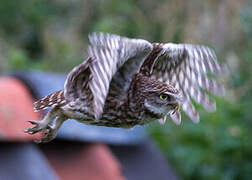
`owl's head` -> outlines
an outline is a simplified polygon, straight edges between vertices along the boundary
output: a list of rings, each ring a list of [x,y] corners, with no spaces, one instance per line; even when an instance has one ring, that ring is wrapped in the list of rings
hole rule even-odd
[[[149,111],[153,113],[158,117],[163,117],[161,116],[165,115],[171,111],[173,111],[178,105],[178,101],[176,97],[176,96],[177,95],[167,91],[164,92],[163,91],[159,92],[149,92],[149,94],[150,95],[146,96],[144,103],[145,108]]]
[[[166,116],[169,115],[176,124],[179,124],[181,121],[180,113],[179,110],[181,99],[179,91],[171,86],[162,83],[162,87],[158,86],[161,89],[155,88],[152,90],[149,89],[148,96],[146,96],[144,102],[144,106],[149,113],[154,117],[158,119],[160,123],[164,124],[166,120]]]
[[[182,102],[181,94],[180,94],[179,90],[178,90],[172,86],[165,83],[149,77],[143,76],[136,78],[137,82],[135,83],[134,92],[135,90],[134,96],[135,94],[134,99],[137,99],[143,105],[144,109],[149,115],[151,117],[159,120],[159,122],[163,124],[166,120],[166,116],[169,115],[176,124],[179,124],[181,120],[179,109],[179,104],[183,103]]]

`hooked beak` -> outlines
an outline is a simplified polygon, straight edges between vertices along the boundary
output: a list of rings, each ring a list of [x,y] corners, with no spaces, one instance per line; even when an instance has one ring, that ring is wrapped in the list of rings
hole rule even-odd
[[[178,111],[180,110],[180,106],[181,105],[177,104],[174,109],[172,113],[171,114],[173,115]]]
[[[170,114],[174,115],[177,111],[178,113],[181,108],[181,104],[182,106],[183,104],[186,100],[180,92],[176,97],[175,97],[177,102],[175,107],[172,113]]]
[[[180,106],[177,102],[176,106],[174,103],[175,107],[173,111],[173,112],[170,113],[170,116],[173,122],[178,125],[181,123],[181,115],[179,111],[180,110]],[[158,120],[160,124],[164,124],[166,120],[166,114],[165,116]]]

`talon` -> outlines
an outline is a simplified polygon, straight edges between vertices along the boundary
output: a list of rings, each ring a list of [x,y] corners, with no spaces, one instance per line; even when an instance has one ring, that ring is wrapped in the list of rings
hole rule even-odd
[[[42,132],[42,138],[37,140],[34,140],[35,143],[45,143],[51,141],[56,135],[53,130],[53,128],[49,125],[48,125],[45,127],[42,126],[39,122],[33,121],[28,121],[32,124],[35,124],[35,127],[29,128],[23,132],[30,134],[28,135],[32,135],[38,132]]]
[[[37,125],[40,124],[36,121],[27,121],[33,125]]]
[[[30,128],[24,131],[24,132],[29,134],[32,135],[38,132],[40,130],[38,130],[34,128]]]
[[[29,134],[32,135],[38,132],[39,131],[33,130],[33,128],[30,128],[24,131],[24,132]]]
[[[55,131],[56,133],[55,129],[54,129],[50,126],[48,124],[47,128],[42,131],[43,133],[43,135],[39,142],[40,143],[46,143],[50,141],[55,138],[56,135]]]
[[[35,133],[39,132],[44,130],[43,129],[47,128],[48,125],[43,122],[39,121],[27,121],[33,125],[35,126],[31,128],[29,128],[23,132],[30,134],[29,135],[37,134]]]

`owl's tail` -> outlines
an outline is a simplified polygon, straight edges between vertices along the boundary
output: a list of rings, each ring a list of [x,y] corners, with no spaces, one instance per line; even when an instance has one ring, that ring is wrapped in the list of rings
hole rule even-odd
[[[60,91],[57,91],[51,94],[46,96],[43,98],[39,100],[34,103],[34,110],[35,112],[38,111],[46,109],[49,107],[54,106],[59,106],[63,105],[67,103],[65,98],[64,95],[64,91],[62,90],[58,90]]]

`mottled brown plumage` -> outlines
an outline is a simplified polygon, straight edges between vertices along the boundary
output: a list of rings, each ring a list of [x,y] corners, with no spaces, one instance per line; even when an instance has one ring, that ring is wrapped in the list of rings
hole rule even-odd
[[[62,123],[69,118],[74,119],[86,124],[102,126],[130,128],[136,125],[142,125],[158,119],[161,124],[165,122],[167,116],[169,115],[175,124],[180,124],[181,120],[181,116],[179,110],[179,104],[187,115],[195,122],[199,122],[199,116],[191,102],[191,98],[203,106],[208,110],[215,110],[215,102],[211,102],[208,97],[202,89],[209,91],[217,95],[223,95],[225,89],[214,79],[207,78],[207,73],[214,73],[219,76],[223,71],[223,68],[217,63],[215,53],[207,47],[195,45],[166,43],[168,44],[153,43],[140,39],[131,39],[115,35],[99,33],[92,33],[89,38],[91,44],[88,49],[88,59],[76,67],[69,73],[65,83],[64,89],[56,92],[45,97],[35,103],[35,110],[38,111],[52,106],[52,110],[40,121],[29,121],[36,126],[25,131],[31,135],[39,132],[43,132],[43,136],[40,142],[47,142],[53,139]]]
[[[34,109],[35,111],[39,111],[45,109],[49,108],[47,107],[56,106],[62,106],[68,103],[69,102],[65,99],[64,95],[64,91],[62,90],[58,90],[60,91],[57,91],[39,100],[34,103]]]

